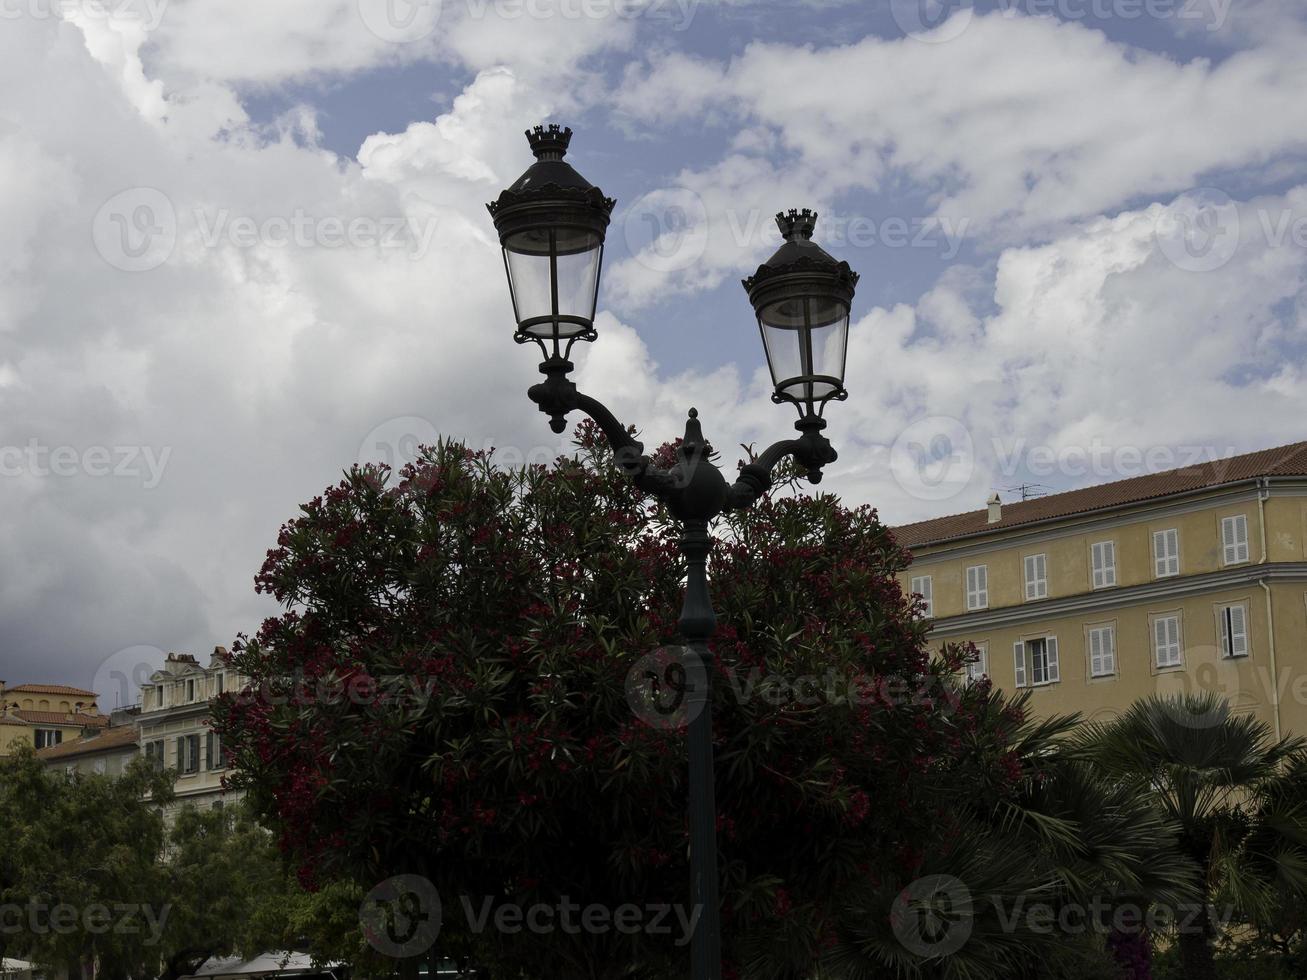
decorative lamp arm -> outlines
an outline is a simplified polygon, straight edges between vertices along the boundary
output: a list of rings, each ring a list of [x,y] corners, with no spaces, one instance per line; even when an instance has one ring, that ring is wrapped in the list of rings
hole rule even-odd
[[[739,476],[729,490],[726,505],[728,509],[747,509],[772,487],[771,473],[785,457],[793,457],[805,470],[808,481],[813,484],[821,483],[823,467],[837,460],[838,454],[830,442],[822,433],[826,421],[814,415],[807,415],[795,423],[801,434],[798,438],[779,441],[770,446],[757,458],[742,468]]]

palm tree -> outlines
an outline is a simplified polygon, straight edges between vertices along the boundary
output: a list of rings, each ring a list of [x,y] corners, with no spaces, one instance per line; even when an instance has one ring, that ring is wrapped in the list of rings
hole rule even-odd
[[[1199,901],[1183,911],[1188,921],[1177,921],[1181,960],[1188,980],[1215,980],[1213,941],[1217,931],[1211,915],[1213,902],[1227,902],[1241,917],[1254,922],[1267,921],[1285,895],[1307,896],[1307,808],[1290,766],[1302,777],[1302,756],[1307,744],[1301,737],[1275,740],[1269,727],[1250,715],[1234,715],[1228,702],[1211,693],[1140,700],[1116,721],[1084,727],[1078,737],[1078,747],[1108,782],[1149,800],[1170,826],[1180,850],[1199,868]]]
[[[1019,793],[981,793],[955,818],[957,833],[926,858],[911,892],[900,892],[903,882],[871,882],[848,896],[838,938],[824,959],[821,980],[860,980],[892,976],[914,980],[1022,980],[1060,976],[1114,975],[1107,959],[1105,937],[1111,914],[1086,922],[1090,909],[1111,909],[1124,902],[1145,908],[1151,901],[1172,905],[1194,901],[1198,893],[1196,865],[1179,852],[1171,826],[1149,800],[1124,783],[1103,780],[1074,747],[1079,716],[1035,718],[1029,710],[1029,692],[1013,697],[995,689],[971,690],[967,696],[981,700],[975,746],[990,743],[983,731],[1002,727],[1021,772]],[[1074,909],[1075,936],[1061,928],[1061,911]],[[1053,925],[1044,928],[1030,914],[1037,909],[1053,914]],[[1081,962],[1101,956],[1101,972],[1093,975]]]

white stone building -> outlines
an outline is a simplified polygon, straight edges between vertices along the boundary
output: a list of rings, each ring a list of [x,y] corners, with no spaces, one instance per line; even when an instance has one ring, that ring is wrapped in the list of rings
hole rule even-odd
[[[239,690],[246,681],[228,667],[226,648],[216,646],[207,667],[201,666],[193,655],[169,653],[162,669],[153,673],[141,692],[141,708],[138,719],[140,751],[158,767],[176,769],[174,809],[187,805],[210,808],[234,801],[236,794],[223,790],[222,780],[227,768],[221,740],[211,729],[210,707],[212,700],[224,693]]]

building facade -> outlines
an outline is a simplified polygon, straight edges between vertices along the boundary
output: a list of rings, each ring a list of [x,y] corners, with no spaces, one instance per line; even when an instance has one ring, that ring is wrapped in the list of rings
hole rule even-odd
[[[110,719],[100,714],[95,692],[69,686],[35,683],[8,687],[0,680],[0,756],[9,755],[18,744],[25,744],[41,750],[107,727]]]
[[[210,705],[213,699],[226,692],[238,690],[244,682],[227,664],[227,650],[216,646],[207,667],[201,666],[193,655],[169,653],[162,668],[153,674],[141,692],[141,707],[137,723],[139,730],[139,751],[157,767],[176,769],[174,809],[187,805],[208,808],[230,802],[235,796],[223,789],[222,782],[227,766],[220,739],[210,726]]]
[[[932,622],[931,641],[973,641],[981,654],[967,674],[989,676],[997,688],[1032,691],[1032,708],[1041,715],[1078,712],[1092,721],[1114,718],[1139,697],[1211,690],[1228,698],[1236,711],[1254,713],[1279,733],[1307,734],[1307,442],[1194,466],[1006,505],[993,498],[988,508],[894,528],[899,543],[912,551],[915,560],[901,578],[905,590],[919,594]]]
[[[49,767],[61,769],[69,773],[97,774],[114,777],[120,776],[131,762],[140,755],[138,729],[133,719],[124,724],[117,724],[91,734],[40,750],[35,754]]]

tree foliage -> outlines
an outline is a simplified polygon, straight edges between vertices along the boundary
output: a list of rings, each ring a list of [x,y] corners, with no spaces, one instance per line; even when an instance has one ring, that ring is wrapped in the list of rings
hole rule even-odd
[[[592,930],[476,928],[474,912],[509,905],[679,906],[688,916],[685,732],[646,710],[675,679],[658,652],[675,664],[681,579],[676,530],[661,509],[617,475],[595,430],[581,427],[576,455],[545,468],[499,469],[491,456],[443,442],[400,471],[357,467],[283,526],[256,583],[286,608],[234,647],[235,664],[253,683],[217,707],[217,725],[234,757],[235,775],[309,885],[349,880],[367,889],[397,874],[420,875],[435,883],[444,907],[438,950],[468,951],[490,976],[683,977],[688,953],[679,930]],[[834,497],[777,494],[720,521],[709,569],[720,626],[712,643],[721,891],[728,970],[748,977],[1039,975],[1037,950],[1055,945],[1029,929],[974,924],[970,953],[942,956],[905,948],[897,915],[905,888],[938,870],[965,878],[976,896],[1028,887],[1061,900],[1100,887],[1146,888],[1140,853],[1165,843],[1131,802],[1095,791],[1053,748],[1069,722],[1028,723],[1025,703],[954,679],[969,650],[952,644],[932,656],[923,620],[894,577],[910,560],[870,508],[846,508]],[[1124,849],[1082,830],[1103,800],[1145,827]],[[1183,872],[1171,871],[1162,887],[1177,887]]]

